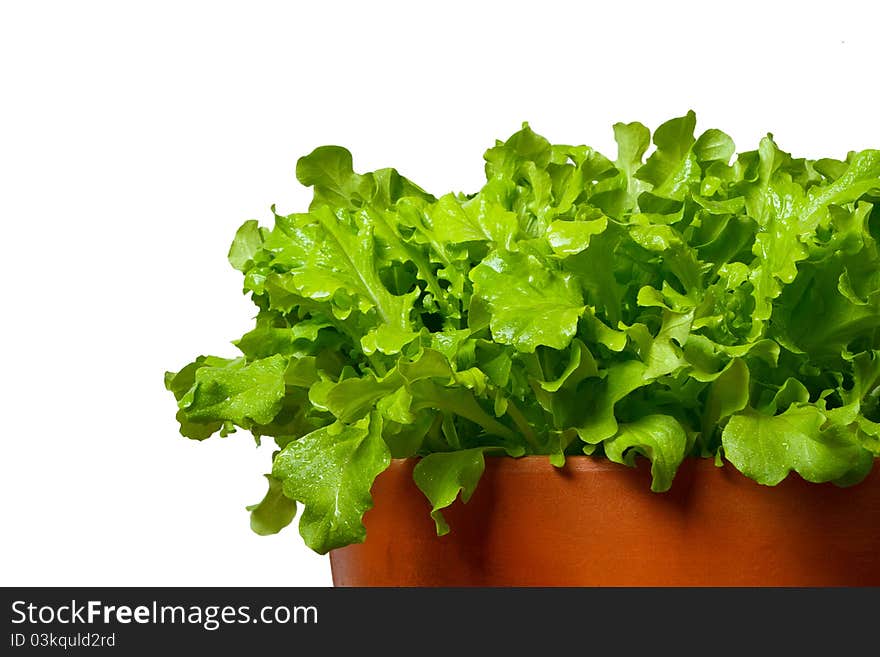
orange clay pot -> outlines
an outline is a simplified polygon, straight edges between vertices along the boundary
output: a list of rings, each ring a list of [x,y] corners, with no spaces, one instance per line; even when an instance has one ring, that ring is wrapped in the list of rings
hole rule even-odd
[[[552,467],[546,457],[505,458],[489,457],[481,480],[469,504],[456,503],[444,512],[452,533],[437,537],[427,501],[411,479],[416,459],[395,460],[373,485],[374,508],[366,513],[367,541],[330,552],[334,585],[340,586],[880,586],[880,467],[855,487],[840,489],[831,484],[809,484],[794,474],[775,487],[764,487],[738,473],[730,464],[718,469],[710,459],[686,459],[668,493],[651,493],[649,464],[643,458],[635,469],[588,457],[569,457],[563,470]]]

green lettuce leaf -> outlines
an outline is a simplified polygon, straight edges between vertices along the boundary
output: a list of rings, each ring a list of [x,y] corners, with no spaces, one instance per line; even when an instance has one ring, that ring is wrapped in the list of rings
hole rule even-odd
[[[648,415],[634,422],[620,426],[616,435],[604,442],[605,454],[612,461],[635,467],[635,455],[640,454],[651,460],[652,491],[663,492],[670,488],[676,471],[684,457],[687,446],[687,435],[680,423],[672,417],[664,415]]]
[[[448,507],[460,496],[463,503],[467,503],[475,490],[485,468],[484,454],[487,448],[473,448],[460,451],[430,454],[420,460],[414,470],[413,475],[415,483],[432,504],[431,515],[436,524],[438,536],[446,534],[450,529],[440,510]]]
[[[268,482],[268,490],[262,501],[255,505],[248,506],[247,509],[250,513],[250,525],[252,530],[259,535],[267,535],[276,534],[291,523],[296,514],[296,502],[283,494],[281,481],[270,475],[265,475]]]
[[[376,415],[363,419],[351,425],[333,425],[317,430],[290,444],[279,452],[274,460],[272,477],[281,481],[283,494],[290,499],[301,502],[305,507],[299,526],[301,535],[309,547],[322,554],[332,549],[365,539],[366,531],[362,523],[362,516],[372,505],[370,489],[376,476],[388,467],[390,460],[389,450],[382,436],[382,422]]]
[[[817,407],[808,405],[794,405],[780,415],[770,416],[753,411],[744,411],[733,416],[725,428],[722,437],[725,456],[744,474],[765,485],[775,485],[784,479],[792,470],[808,481],[819,483],[863,478],[871,468],[873,457],[847,432],[834,427],[823,431],[827,419]]]
[[[533,352],[540,344],[562,350],[575,334],[578,320],[585,310],[582,297],[571,275],[549,269],[537,256],[518,253],[496,253],[481,262],[471,273],[476,297],[484,301],[489,308],[492,336],[495,341],[504,344],[511,344],[524,351]]]
[[[234,431],[233,425],[246,429],[271,422],[282,408],[285,391],[284,375],[289,361],[280,354],[248,363],[243,358],[233,360],[205,359],[195,367],[186,368],[168,379],[167,384],[173,389],[182,390],[181,377],[188,383],[191,375],[191,386],[178,399],[181,432],[190,437],[200,439],[205,438],[222,427],[224,432]]]

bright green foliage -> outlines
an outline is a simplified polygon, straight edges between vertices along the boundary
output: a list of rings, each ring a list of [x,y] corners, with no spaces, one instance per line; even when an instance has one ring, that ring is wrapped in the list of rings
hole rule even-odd
[[[648,415],[628,424],[621,425],[615,436],[604,443],[605,453],[609,459],[616,462],[634,466],[636,454],[640,454],[650,459],[652,464],[652,491],[663,492],[670,488],[677,468],[685,456],[687,445],[687,437],[685,431],[676,419],[668,415]]]
[[[266,475],[269,485],[268,491],[261,502],[247,507],[250,512],[251,528],[254,532],[260,535],[269,535],[277,533],[292,521],[296,513],[296,502],[284,494],[282,488],[282,482],[270,475]]]
[[[484,470],[485,465],[484,456],[485,448],[474,448],[449,452],[440,452],[429,454],[420,460],[414,469],[413,476],[416,483],[433,505],[431,514],[436,524],[438,536],[446,534],[450,529],[440,510],[451,505],[460,493],[462,502],[466,503],[471,497]]]
[[[701,456],[727,462],[762,484],[775,485],[793,471],[809,481],[854,485],[868,473],[880,446],[880,150],[852,152],[843,160],[793,158],[767,135],[754,150],[737,154],[732,138],[715,128],[697,134],[693,112],[650,130],[637,122],[613,126],[619,150],[613,160],[586,146],[553,145],[526,126],[485,153],[486,185],[475,193],[430,194],[391,169],[356,174],[350,152],[338,146],[322,146],[298,161],[297,178],[315,190],[308,212],[274,216],[274,226],[245,221],[228,254],[257,308],[256,326],[235,343],[243,356],[233,360],[202,356],[165,380],[177,400],[181,434],[197,440],[243,428],[277,443],[267,497],[250,512],[257,533],[274,533],[292,521],[298,500],[304,507],[299,529],[309,545],[320,553],[365,538],[361,517],[371,504],[370,487],[392,458],[422,455],[414,477],[431,504],[439,533],[449,530],[440,511],[459,498],[466,503],[482,474],[485,454],[544,454],[558,467],[571,455],[587,453],[629,465],[650,459],[654,491],[668,490],[683,458]]]
[[[367,417],[351,425],[335,424],[314,431],[301,439],[289,443],[275,456],[272,477],[281,481],[284,495],[305,505],[305,510],[300,522],[300,532],[308,546],[321,553],[364,539],[365,533],[361,520],[363,513],[372,506],[370,489],[376,476],[390,464],[389,450],[382,438],[382,423],[380,419]]]

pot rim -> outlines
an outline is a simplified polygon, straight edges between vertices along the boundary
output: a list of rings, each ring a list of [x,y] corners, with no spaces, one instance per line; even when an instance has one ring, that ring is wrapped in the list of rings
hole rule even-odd
[[[549,455],[526,455],[518,457],[513,457],[506,455],[492,455],[486,454],[484,456],[487,466],[491,463],[493,467],[503,467],[507,469],[530,471],[538,470],[557,471],[563,470],[590,471],[598,471],[621,470],[635,471],[643,467],[650,467],[650,461],[646,458],[638,458],[635,467],[615,462],[601,456],[583,455],[566,455],[564,467],[557,467],[550,463]],[[724,470],[727,466],[739,472],[729,461],[725,461],[721,467],[715,465],[714,458],[694,457],[686,457],[679,467],[686,467],[689,461],[698,467],[706,467],[711,466],[712,469]],[[413,456],[414,457],[391,458],[391,466],[402,467],[419,462],[423,457]],[[702,462],[699,466],[696,462]]]
[[[566,455],[564,467],[557,467],[550,463],[548,455],[527,455],[516,457],[505,455],[487,455],[485,457],[486,466],[495,469],[502,469],[507,472],[533,472],[537,471],[554,472],[599,472],[624,471],[636,473],[644,469],[650,469],[651,463],[648,458],[637,458],[635,467],[612,461],[603,456],[583,455]],[[678,465],[677,474],[684,469],[695,469],[700,472],[716,472],[720,475],[739,475],[757,485],[758,483],[745,475],[732,463],[725,459],[720,466],[716,465],[713,457],[704,457],[688,456]],[[389,467],[412,467],[424,457],[392,458]],[[791,471],[780,484],[786,481],[799,480],[818,486],[825,484],[833,485],[833,482],[809,482],[795,471]],[[874,459],[872,471],[880,471],[880,457]]]

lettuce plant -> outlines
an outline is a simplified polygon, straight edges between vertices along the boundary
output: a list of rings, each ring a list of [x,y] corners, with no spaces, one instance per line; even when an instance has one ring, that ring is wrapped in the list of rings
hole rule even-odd
[[[355,174],[349,151],[335,146],[320,147],[297,162],[297,179],[315,191],[308,212],[275,216],[271,228],[247,220],[237,232],[228,256],[257,308],[255,328],[237,340],[238,358],[202,356],[164,379],[177,400],[181,434],[197,440],[242,429],[276,442],[266,498],[251,508],[251,525],[259,534],[275,533],[291,522],[301,502],[300,533],[318,553],[365,539],[362,516],[371,505],[370,486],[393,458],[421,456],[414,478],[431,503],[439,533],[448,531],[440,509],[471,495],[484,469],[484,455],[546,455],[555,466],[585,454],[633,466],[638,455],[650,459],[654,491],[667,491],[684,457],[713,458],[764,485],[775,485],[793,472],[809,481],[852,485],[867,476],[880,449],[880,150],[851,151],[844,160],[795,158],[780,149],[769,134],[754,150],[736,154],[732,138],[715,128],[696,136],[693,112],[662,124],[653,135],[641,123],[615,124],[616,160],[585,146],[553,145],[526,126],[485,153],[486,184],[477,193],[432,195],[391,169]]]

